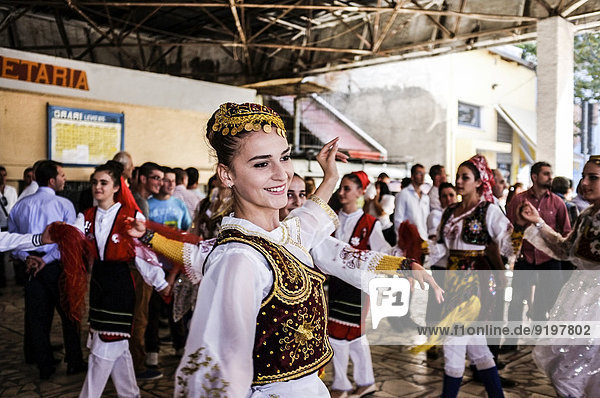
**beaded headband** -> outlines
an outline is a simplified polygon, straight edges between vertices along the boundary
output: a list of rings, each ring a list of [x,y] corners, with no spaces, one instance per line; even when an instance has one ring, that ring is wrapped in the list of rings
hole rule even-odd
[[[215,121],[212,127],[213,132],[219,132],[223,135],[231,134],[233,136],[244,130],[248,132],[253,131],[260,131],[261,129],[266,133],[273,131],[281,137],[286,138],[286,131],[282,120],[278,113],[277,113],[270,108],[256,103],[245,103],[241,104],[231,103],[223,103],[215,115]]]
[[[600,155],[591,155],[588,161],[591,162],[596,163],[594,164],[600,165]]]

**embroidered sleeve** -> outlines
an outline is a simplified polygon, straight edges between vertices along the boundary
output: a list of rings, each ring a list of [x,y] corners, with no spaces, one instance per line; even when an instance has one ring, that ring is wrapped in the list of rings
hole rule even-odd
[[[366,250],[359,250],[354,248],[350,245],[332,237],[328,237],[310,251],[313,258],[315,265],[324,273],[335,276],[355,287],[368,292],[368,282],[379,273],[407,275],[407,270],[410,270],[410,265],[414,261],[405,257],[388,255],[389,254]]]
[[[570,255],[570,251],[575,239],[575,229],[571,231],[570,235],[566,238],[562,237],[559,233],[553,230],[545,224],[542,228],[537,228],[532,224],[525,229],[524,235],[524,239],[526,239],[538,249],[553,258],[561,260],[567,260]]]
[[[311,195],[310,199],[323,209],[329,217],[334,224],[335,229],[339,228],[339,222],[338,218],[336,214],[327,203],[324,202],[321,198],[316,195]]]
[[[156,252],[161,254],[167,258],[172,261],[180,264],[184,264],[184,243],[175,240],[169,239],[163,236],[158,233],[153,233],[151,238],[148,241],[149,246]],[[144,237],[140,240],[143,241]]]
[[[297,218],[299,221],[297,231],[290,231],[290,237],[296,245],[300,245],[307,250],[320,243],[325,238],[333,233],[339,224],[337,216],[330,207],[314,194],[310,200],[306,201],[304,205],[293,210],[288,217],[288,219]]]

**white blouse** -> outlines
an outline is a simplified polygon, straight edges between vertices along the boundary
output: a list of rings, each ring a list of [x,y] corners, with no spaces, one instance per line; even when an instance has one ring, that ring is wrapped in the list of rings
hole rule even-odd
[[[109,235],[113,226],[116,217],[122,204],[118,202],[106,210],[98,207],[96,212],[93,232],[99,252],[99,259],[103,262],[104,256],[105,248],[109,238],[112,239]],[[152,265],[137,256],[135,262],[136,267],[147,284],[154,287],[158,291],[165,289],[168,285],[162,268]],[[74,226],[85,233],[85,216],[79,212]],[[136,219],[145,221],[145,217],[140,212],[136,212]]]
[[[175,396],[205,396],[207,389],[229,397],[259,397],[277,394],[282,397],[306,397],[309,390],[312,397],[329,397],[329,393],[315,373],[289,382],[272,383],[264,386],[252,387],[253,369],[252,355],[256,326],[256,318],[263,300],[271,290],[273,283],[272,273],[266,259],[256,250],[245,244],[232,242],[215,248],[207,259],[205,269],[202,274],[202,265],[214,242],[206,241],[196,245],[184,244],[184,258],[186,273],[197,280],[201,280],[184,355],[177,371]],[[233,217],[223,217],[222,229],[236,229],[248,235],[257,235],[284,247],[307,266],[316,267],[324,273],[334,275],[357,287],[368,290],[368,282],[384,257],[382,253],[359,251],[330,236],[338,219],[330,209],[309,199],[304,206],[296,209],[274,231],[266,231],[246,220]]]
[[[500,254],[508,258],[514,258],[514,253],[512,247],[511,236],[513,228],[511,223],[498,206],[491,204],[487,210],[485,220],[487,231],[493,241],[499,245]],[[444,262],[447,264],[448,250],[485,250],[486,246],[468,243],[463,240],[462,237],[464,223],[464,219],[471,215],[478,206],[459,216],[451,215],[440,232],[443,233],[445,247]],[[472,225],[467,227],[477,228],[481,226]]]

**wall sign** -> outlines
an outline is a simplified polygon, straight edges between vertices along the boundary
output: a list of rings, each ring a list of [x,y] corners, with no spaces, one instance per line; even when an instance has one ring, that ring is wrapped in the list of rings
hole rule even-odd
[[[102,164],[111,159],[118,152],[124,149],[124,114],[104,112],[89,110],[47,105],[48,122],[48,158],[71,166],[93,166]]]
[[[88,91],[89,90],[86,71],[44,63],[37,62],[3,56],[0,56],[0,77],[5,78],[31,82],[34,83],[52,85]]]

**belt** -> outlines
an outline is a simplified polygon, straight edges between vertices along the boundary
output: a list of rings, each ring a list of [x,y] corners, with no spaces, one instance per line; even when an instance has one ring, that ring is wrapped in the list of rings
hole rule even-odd
[[[42,257],[46,255],[48,253],[41,251],[28,251],[28,254],[33,256]]]
[[[449,252],[449,256],[454,257],[477,257],[484,256],[485,254],[485,250],[450,250]]]

